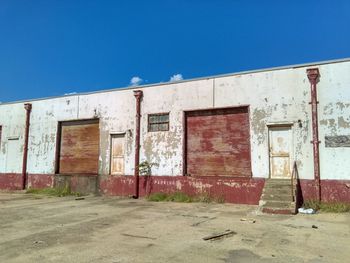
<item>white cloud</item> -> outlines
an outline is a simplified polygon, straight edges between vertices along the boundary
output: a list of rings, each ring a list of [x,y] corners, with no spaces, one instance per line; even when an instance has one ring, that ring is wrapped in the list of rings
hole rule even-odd
[[[64,95],[73,95],[78,93],[76,92],[70,92],[68,93],[64,93]]]
[[[135,76],[131,78],[130,83],[131,86],[135,86],[140,85],[143,81],[143,79],[137,76]]]
[[[174,74],[174,75],[170,77],[170,82],[178,81],[183,80],[183,78],[182,74]]]

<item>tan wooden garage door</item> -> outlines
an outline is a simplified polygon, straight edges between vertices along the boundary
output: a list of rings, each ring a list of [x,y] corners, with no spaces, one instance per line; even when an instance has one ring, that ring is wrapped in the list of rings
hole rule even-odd
[[[186,113],[186,156],[186,173],[192,176],[222,176],[245,177],[251,176],[250,140],[249,129],[249,119],[247,107],[189,112]]]
[[[61,137],[59,161],[59,173],[64,174],[98,174],[99,142],[99,125],[98,120],[91,120],[87,121],[61,122]]]

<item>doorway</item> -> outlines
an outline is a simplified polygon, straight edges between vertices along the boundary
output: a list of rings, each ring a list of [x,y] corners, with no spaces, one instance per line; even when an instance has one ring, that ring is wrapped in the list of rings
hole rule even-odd
[[[112,135],[111,136],[111,174],[114,175],[123,175],[124,173],[124,162],[125,142],[125,134],[114,134]]]
[[[292,138],[292,130],[290,125],[286,126],[273,126],[269,127],[269,148],[270,170],[270,177],[274,179],[289,179],[291,176],[291,160]]]
[[[185,113],[185,130],[186,134],[185,151],[185,174],[193,176],[216,176],[239,177],[251,177],[252,174],[251,169],[249,111],[247,106],[240,107],[191,111]]]
[[[56,169],[56,173],[63,174],[76,174],[83,175],[85,174],[98,175],[99,149],[99,119],[94,119],[92,120],[87,120],[67,121],[59,123],[60,140],[58,154],[58,166]]]

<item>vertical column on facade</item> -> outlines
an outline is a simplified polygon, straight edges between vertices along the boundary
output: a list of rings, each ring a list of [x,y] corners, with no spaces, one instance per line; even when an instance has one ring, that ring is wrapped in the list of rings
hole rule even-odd
[[[25,133],[24,138],[23,160],[22,165],[22,187],[23,191],[26,187],[27,175],[27,163],[28,149],[29,135],[30,117],[32,106],[32,104],[28,103],[24,104],[24,106],[26,112]]]
[[[136,117],[135,138],[135,165],[134,169],[135,189],[134,195],[133,197],[137,199],[139,196],[139,164],[140,144],[140,133],[141,113],[141,101],[143,96],[143,92],[140,90],[134,90],[134,95],[136,99]]]
[[[311,100],[310,105],[311,103],[312,117],[312,136],[314,163],[314,176],[316,192],[316,197],[319,202],[321,199],[321,187],[320,174],[319,151],[319,146],[320,140],[319,142],[318,127],[318,114],[317,103],[318,105],[317,96],[317,83],[319,80],[319,72],[318,68],[310,68],[312,69],[307,69],[307,74],[309,81],[311,85]]]

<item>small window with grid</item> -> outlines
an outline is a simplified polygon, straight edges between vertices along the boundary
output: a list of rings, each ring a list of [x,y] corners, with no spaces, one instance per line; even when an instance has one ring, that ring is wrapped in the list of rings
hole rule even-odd
[[[148,132],[164,131],[168,131],[169,129],[169,113],[163,113],[159,114],[149,114],[148,117]]]

